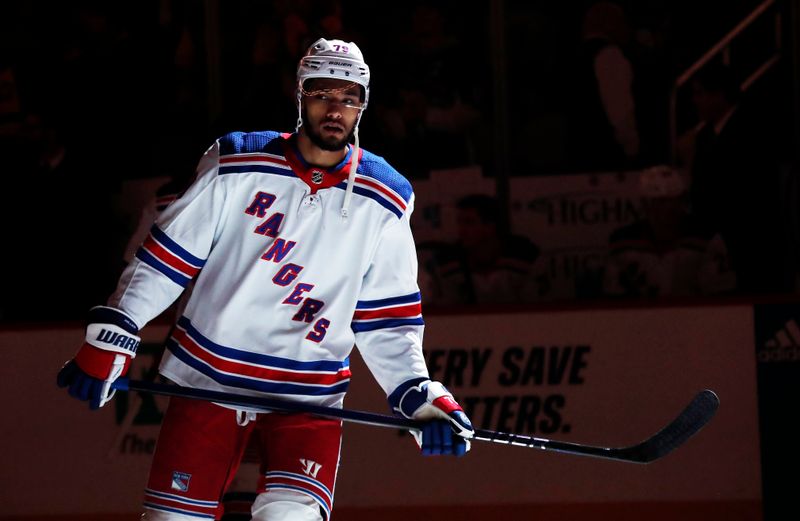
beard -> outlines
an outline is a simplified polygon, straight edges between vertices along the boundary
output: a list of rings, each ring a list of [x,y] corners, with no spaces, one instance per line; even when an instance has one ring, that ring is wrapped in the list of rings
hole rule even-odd
[[[355,127],[351,128],[345,137],[341,138],[331,137],[325,138],[310,124],[305,109],[302,110],[302,127],[311,142],[320,149],[333,152],[343,150],[353,137]]]

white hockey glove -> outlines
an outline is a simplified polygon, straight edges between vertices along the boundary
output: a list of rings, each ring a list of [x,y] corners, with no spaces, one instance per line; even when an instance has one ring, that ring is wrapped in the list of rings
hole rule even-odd
[[[394,412],[407,418],[427,421],[421,431],[412,430],[411,432],[424,455],[463,455],[470,450],[470,439],[474,434],[473,426],[461,407],[455,400],[450,392],[439,382],[423,378],[419,378],[402,383],[389,397],[389,402]]]
[[[57,375],[57,384],[61,387],[69,387],[68,391],[71,396],[83,401],[89,401],[90,409],[97,409],[109,401],[116,392],[110,387],[114,381],[126,373],[140,343],[137,326],[127,315],[120,311],[109,307],[99,306],[91,309],[89,313],[89,323],[86,330],[86,339],[75,356],[64,365]]]

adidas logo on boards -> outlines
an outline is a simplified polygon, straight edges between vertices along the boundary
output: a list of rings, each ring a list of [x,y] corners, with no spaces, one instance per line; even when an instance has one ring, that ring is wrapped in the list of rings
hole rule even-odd
[[[761,363],[775,362],[800,361],[800,327],[795,319],[790,319],[784,326],[776,332],[774,336],[765,342],[760,348],[757,354],[758,360]]]

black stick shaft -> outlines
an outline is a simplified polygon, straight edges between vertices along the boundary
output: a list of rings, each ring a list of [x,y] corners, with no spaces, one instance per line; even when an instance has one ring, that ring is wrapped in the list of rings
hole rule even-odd
[[[713,416],[719,404],[718,397],[711,391],[707,390],[698,394],[682,413],[654,436],[634,446],[617,448],[601,447],[488,430],[476,429],[473,439],[515,446],[521,446],[555,452],[637,463],[648,463],[665,455],[679,446],[703,427]],[[112,384],[116,390],[144,392],[163,395],[205,400],[234,406],[272,411],[307,413],[322,417],[381,427],[409,430],[420,430],[424,422],[369,412],[321,406],[305,403],[250,396],[121,378]]]

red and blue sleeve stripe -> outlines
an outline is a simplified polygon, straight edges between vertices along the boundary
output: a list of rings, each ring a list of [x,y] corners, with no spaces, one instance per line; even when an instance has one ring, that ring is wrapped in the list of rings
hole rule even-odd
[[[185,287],[197,274],[207,261],[198,258],[191,254],[167,236],[164,232],[154,225],[150,233],[136,253],[136,258],[155,269],[180,286]]]
[[[351,326],[352,330],[357,333],[408,325],[424,325],[421,307],[421,294],[417,292],[407,295],[375,300],[358,301]]]

